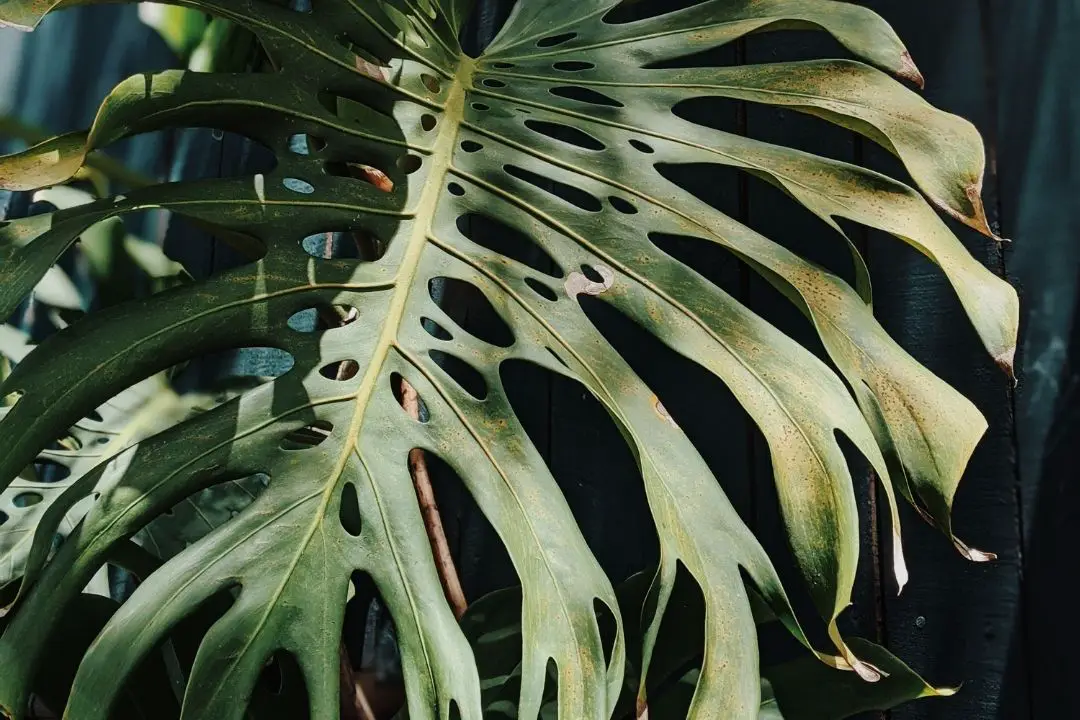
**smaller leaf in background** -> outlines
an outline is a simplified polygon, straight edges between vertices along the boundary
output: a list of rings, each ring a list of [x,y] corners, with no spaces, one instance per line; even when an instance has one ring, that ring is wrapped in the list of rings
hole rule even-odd
[[[860,638],[849,638],[848,643],[856,653],[886,673],[879,682],[871,684],[864,683],[853,673],[836,670],[826,667],[812,658],[801,658],[764,670],[783,720],[841,720],[865,711],[890,709],[914,699],[932,697],[948,697],[955,693],[954,689],[932,687],[900,660],[880,646]]]
[[[157,31],[172,50],[183,60],[188,60],[202,40],[209,21],[208,16],[204,13],[187,8],[156,3],[144,2],[138,5],[139,19],[146,25]]]

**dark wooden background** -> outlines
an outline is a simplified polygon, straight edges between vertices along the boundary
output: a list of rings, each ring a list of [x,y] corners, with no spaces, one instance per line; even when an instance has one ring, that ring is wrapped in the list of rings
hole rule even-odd
[[[957,496],[956,532],[972,545],[999,553],[999,562],[976,566],[959,558],[948,543],[904,508],[910,582],[900,598],[883,571],[877,491],[865,467],[857,472],[864,540],[859,582],[846,629],[884,644],[936,684],[964,684],[955,699],[917,702],[882,715],[899,720],[951,718],[1019,720],[1080,717],[1080,702],[1072,684],[1080,635],[1073,617],[1074,546],[1080,539],[1080,478],[1074,448],[1080,441],[1080,319],[1077,315],[1080,274],[1080,43],[1080,4],[1074,0],[865,0],[895,26],[927,78],[926,96],[935,105],[973,120],[987,139],[989,167],[985,192],[991,218],[1013,244],[1002,250],[971,232],[958,230],[974,254],[1019,287],[1024,305],[1019,386],[1014,390],[986,356],[939,271],[901,242],[853,227],[875,279],[875,309],[885,326],[913,355],[976,402],[991,423]],[[572,383],[522,369],[513,379],[513,393],[532,437],[545,454],[597,556],[615,581],[647,566],[657,547],[633,461],[601,408]],[[0,110],[59,131],[85,126],[104,93],[129,74],[176,65],[165,46],[139,23],[131,7],[95,7],[53,16],[31,37],[0,30]],[[625,353],[695,440],[747,521],[754,526],[793,587],[764,442],[723,386],[599,305],[592,318]],[[716,206],[826,265],[843,268],[843,248],[831,231],[768,187],[731,173],[707,180]],[[722,109],[731,129],[899,174],[898,164],[870,142],[795,113],[731,104]],[[154,174],[190,177],[233,172],[247,161],[243,142],[201,131],[129,141],[121,150],[126,161]],[[486,523],[450,479],[437,487],[469,598],[514,581],[512,571]],[[691,248],[686,253],[698,268],[811,348],[817,345],[802,318],[729,256]],[[773,38],[755,37],[730,48],[729,61],[755,63],[838,51],[830,39],[797,33]],[[166,245],[202,275],[226,262],[206,237],[171,231]],[[28,198],[0,195],[0,215],[26,213]],[[475,33],[484,34],[510,3],[491,2]]]

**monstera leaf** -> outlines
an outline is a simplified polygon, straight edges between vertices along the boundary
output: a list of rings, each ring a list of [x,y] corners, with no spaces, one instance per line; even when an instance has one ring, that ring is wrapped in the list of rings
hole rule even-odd
[[[755,627],[742,574],[795,636],[808,645],[769,560],[675,420],[583,313],[581,295],[606,302],[726,383],[766,436],[791,547],[836,650],[814,649],[822,661],[874,682],[881,673],[840,636],[835,619],[850,601],[859,540],[853,483],[836,435],[844,434],[873,465],[893,501],[895,578],[905,580],[892,484],[947,533],[954,488],[986,424],[975,407],[909,357],[874,320],[864,266],[855,287],[712,208],[671,179],[673,167],[728,165],[767,179],[839,231],[839,217],[885,231],[925,253],[949,278],[990,354],[1010,370],[1018,317],[1016,294],[970,256],[932,207],[989,234],[979,195],[984,163],[981,139],[969,123],[934,109],[904,84],[922,81],[908,53],[883,20],[863,7],[825,0],[714,0],[636,16],[616,0],[519,1],[498,37],[474,59],[457,42],[472,4],[466,0],[318,0],[304,13],[270,0],[189,0],[184,3],[252,31],[271,62],[266,72],[229,74],[170,71],[132,77],[109,94],[89,131],[63,135],[0,161],[0,187],[27,189],[63,182],[99,149],[132,134],[193,125],[241,133],[274,150],[278,164],[267,173],[162,185],[0,226],[0,316],[10,313],[56,260],[92,224],[127,213],[162,207],[217,228],[219,237],[250,253],[251,263],[206,280],[93,314],[52,338],[19,364],[0,392],[14,404],[0,423],[0,487],[10,482],[57,436],[109,396],[171,365],[219,349],[269,345],[291,353],[294,367],[275,381],[127,449],[103,466],[85,518],[46,564],[29,568],[0,647],[0,707],[20,718],[54,619],[119,544],[181,500],[215,484],[263,473],[270,485],[248,508],[147,577],[101,632],[83,660],[70,695],[68,718],[103,718],[129,675],[179,622],[224,592],[233,605],[205,636],[185,686],[183,718],[239,719],[268,657],[288,652],[302,670],[314,718],[336,716],[342,612],[353,571],[369,573],[394,616],[402,652],[410,718],[476,718],[482,715],[477,661],[443,595],[407,462],[414,448],[437,455],[456,470],[505,545],[523,585],[519,718],[538,715],[550,660],[557,670],[559,718],[607,718],[619,697],[626,657],[622,617],[636,618],[639,608],[621,608],[547,468],[512,410],[499,371],[508,360],[529,362],[580,381],[608,410],[638,459],[661,550],[638,668],[644,678],[680,563],[702,588],[706,610],[704,657],[689,710],[690,718],[755,718],[761,695]],[[863,135],[899,157],[920,191],[857,166],[723,132],[691,119],[687,107],[709,97],[768,104],[814,115]],[[731,250],[788,296],[814,325],[838,373],[656,244],[674,234]],[[719,67],[707,51],[751,33],[791,28],[827,31],[856,59]],[[446,283],[469,286],[504,322],[481,337],[468,333],[435,298]],[[0,7],[5,23],[30,28],[49,10],[81,1],[13,0]],[[331,305],[351,323],[307,334],[291,318]],[[367,250],[360,259],[330,257],[312,237],[339,233]],[[598,626],[597,605],[608,607],[618,627],[608,648]],[[426,408],[419,420],[398,402],[407,385]],[[42,526],[34,544],[51,543],[51,528]],[[91,490],[70,489],[70,504]]]

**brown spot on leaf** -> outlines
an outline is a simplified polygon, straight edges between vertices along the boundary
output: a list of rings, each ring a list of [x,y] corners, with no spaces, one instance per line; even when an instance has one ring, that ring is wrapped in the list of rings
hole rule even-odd
[[[678,428],[679,426],[657,397],[653,396],[653,406],[656,413],[673,427]]]
[[[567,293],[571,298],[583,293],[590,295],[598,295],[611,288],[614,281],[614,273],[611,269],[601,265],[596,265],[591,267],[601,278],[600,282],[589,279],[584,273],[575,271],[570,274],[564,284]]]

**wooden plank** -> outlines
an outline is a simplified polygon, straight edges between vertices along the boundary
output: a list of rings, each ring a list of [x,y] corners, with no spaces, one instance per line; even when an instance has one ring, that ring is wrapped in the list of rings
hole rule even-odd
[[[871,274],[875,281],[876,312],[886,327],[914,356],[975,402],[989,420],[990,429],[974,454],[957,498],[955,517],[958,534],[977,547],[998,552],[998,563],[977,565],[961,560],[943,539],[908,511],[904,513],[907,555],[912,578],[902,597],[886,599],[886,623],[889,648],[936,684],[964,684],[962,692],[951,700],[913,703],[891,713],[896,720],[943,718],[1028,718],[1026,690],[1007,662],[1018,628],[1021,566],[1014,464],[1010,385],[981,347],[958,302],[939,270],[898,241],[872,233]],[[866,3],[887,17],[905,41],[927,78],[926,98],[937,106],[971,119],[984,133],[994,135],[980,4],[974,0],[954,1],[944,13],[939,4],[921,0],[876,0]],[[1005,271],[998,247],[973,232],[958,229],[958,234],[975,256],[1001,274]],[[892,174],[903,171],[882,150],[867,148],[869,164]],[[987,181],[988,211],[996,213],[996,178],[991,174]],[[1016,681],[1018,690],[1006,700],[1003,684]]]
[[[1080,32],[1080,7],[1067,0],[1025,4],[985,0],[997,86],[996,109],[999,141],[997,157],[1004,234],[1016,240],[1007,257],[1009,272],[1019,286],[1024,300],[1021,351],[1023,372],[1016,400],[1017,439],[1024,548],[1024,627],[1027,643],[1016,646],[1011,663],[1030,685],[1031,717],[1075,717],[1080,715],[1080,701],[1071,685],[1076,664],[1069,661],[1080,638],[1076,624],[1063,620],[1074,610],[1071,595],[1062,583],[1062,572],[1073,564],[1073,549],[1080,540],[1076,483],[1075,448],[1080,439],[1077,354],[1080,350],[1080,246],[1076,241],[1075,197],[1080,186],[1080,146],[1074,131],[1080,115],[1076,100],[1076,69],[1080,67],[1080,50],[1074,40]]]

